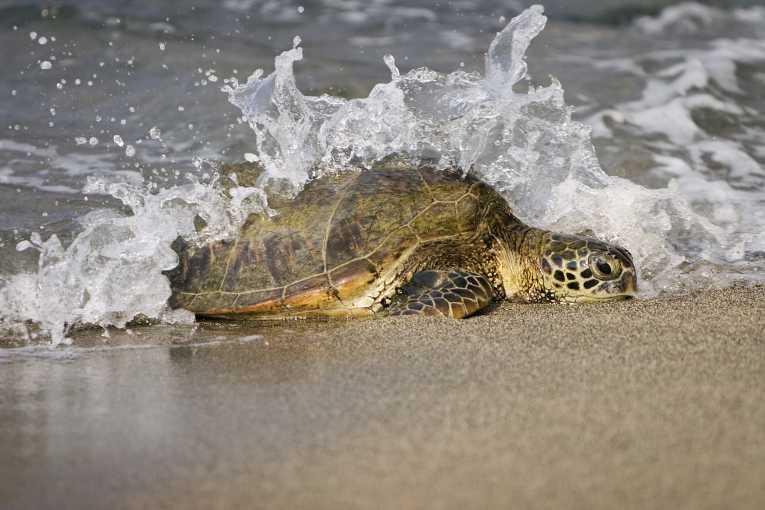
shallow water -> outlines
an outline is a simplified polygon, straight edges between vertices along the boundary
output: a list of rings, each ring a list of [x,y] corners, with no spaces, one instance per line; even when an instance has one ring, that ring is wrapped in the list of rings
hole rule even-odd
[[[300,186],[315,160],[343,166],[349,159],[364,164],[393,151],[441,157],[441,163],[468,166],[503,192],[524,218],[535,225],[570,231],[592,228],[599,235],[627,246],[639,260],[644,295],[762,280],[765,257],[765,94],[765,10],[748,2],[721,2],[725,9],[690,3],[648,2],[549,2],[547,26],[527,49],[528,81],[510,33],[494,38],[526,4],[522,2],[416,2],[332,0],[297,2],[234,0],[200,3],[188,10],[176,2],[78,2],[50,11],[25,1],[0,2],[0,41],[5,49],[0,79],[0,325],[29,340],[36,334],[22,321],[35,320],[58,341],[77,322],[124,326],[136,313],[188,325],[190,317],[163,309],[169,288],[161,271],[176,264],[169,245],[178,234],[194,238],[194,215],[202,215],[210,226],[204,237],[230,236],[246,213],[264,208],[260,189],[243,189],[234,203],[221,196],[208,160],[238,161],[256,154],[274,175]],[[259,79],[226,95],[220,88],[244,83],[256,68],[266,69]],[[539,13],[526,21],[528,43],[541,22]],[[280,57],[281,71],[269,78],[276,55],[296,47]]]

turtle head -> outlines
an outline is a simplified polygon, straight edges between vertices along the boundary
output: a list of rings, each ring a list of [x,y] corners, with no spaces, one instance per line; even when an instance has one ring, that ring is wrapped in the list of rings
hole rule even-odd
[[[574,236],[558,234],[548,234],[542,244],[539,262],[545,294],[551,300],[570,303],[594,302],[632,298],[637,293],[637,280],[635,267],[630,253],[623,248],[585,236]]]

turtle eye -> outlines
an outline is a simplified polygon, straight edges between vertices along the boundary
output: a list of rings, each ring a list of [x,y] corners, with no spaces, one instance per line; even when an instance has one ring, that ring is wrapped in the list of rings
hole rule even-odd
[[[609,257],[599,256],[594,256],[590,262],[590,266],[597,277],[605,280],[616,279],[621,273],[621,266],[618,260]]]

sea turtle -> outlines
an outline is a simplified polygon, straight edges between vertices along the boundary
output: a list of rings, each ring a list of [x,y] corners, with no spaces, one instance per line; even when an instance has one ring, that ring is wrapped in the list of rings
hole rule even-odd
[[[455,169],[442,171],[426,163],[415,164],[400,158],[389,158],[367,169],[325,175],[308,182],[295,199],[275,198],[268,203],[277,213],[271,217],[254,214],[247,219],[236,238],[193,247],[179,240],[175,246],[180,260],[178,267],[168,273],[173,289],[170,305],[190,310],[199,316],[232,319],[270,319],[388,315],[440,315],[455,318],[467,317],[500,300],[578,303],[629,298],[636,293],[636,271],[629,251],[587,236],[559,234],[531,227],[516,218],[506,200],[479,179]],[[226,165],[222,173],[237,175],[240,184],[255,179],[259,172],[255,164]]]

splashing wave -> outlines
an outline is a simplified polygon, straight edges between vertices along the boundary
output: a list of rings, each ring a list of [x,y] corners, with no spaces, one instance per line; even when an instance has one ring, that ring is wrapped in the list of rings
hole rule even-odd
[[[762,235],[765,217],[744,217],[729,200],[736,198],[724,191],[704,212],[693,203],[699,196],[710,197],[722,192],[702,178],[675,179],[662,189],[648,189],[625,179],[607,175],[599,166],[588,125],[572,120],[572,108],[565,103],[563,87],[553,77],[547,86],[533,87],[527,82],[526,50],[547,23],[541,6],[533,6],[512,20],[494,39],[488,50],[484,75],[460,71],[444,74],[422,67],[401,75],[392,56],[384,58],[391,72],[391,81],[374,86],[367,98],[349,100],[326,95],[302,95],[296,84],[292,66],[304,57],[297,38],[293,48],[276,57],[274,71],[266,76],[258,69],[244,85],[234,81],[224,89],[255,132],[259,160],[266,168],[258,188],[240,189],[227,196],[214,178],[211,184],[196,182],[155,192],[142,182],[111,182],[106,178],[93,179],[88,190],[114,194],[132,213],[128,215],[94,213],[83,218],[84,231],[65,249],[54,235],[45,241],[37,237],[17,247],[41,251],[38,273],[13,275],[0,286],[1,323],[17,329],[32,321],[56,341],[62,341],[71,325],[83,323],[120,326],[139,315],[167,320],[194,320],[186,314],[167,310],[166,301],[171,289],[162,272],[178,263],[170,245],[178,236],[209,239],[233,235],[239,223],[249,214],[263,210],[262,197],[268,180],[280,180],[296,193],[307,180],[325,172],[367,165],[394,152],[435,161],[442,167],[456,165],[481,177],[504,195],[523,219],[536,226],[566,231],[594,230],[598,235],[628,247],[636,257],[645,295],[756,279],[756,254],[765,251]],[[690,89],[702,76],[691,63],[672,86]],[[622,116],[638,123],[651,104],[625,106]],[[198,234],[194,219],[202,216],[207,226]],[[601,133],[609,127],[598,117]],[[678,167],[677,160],[659,162]]]

